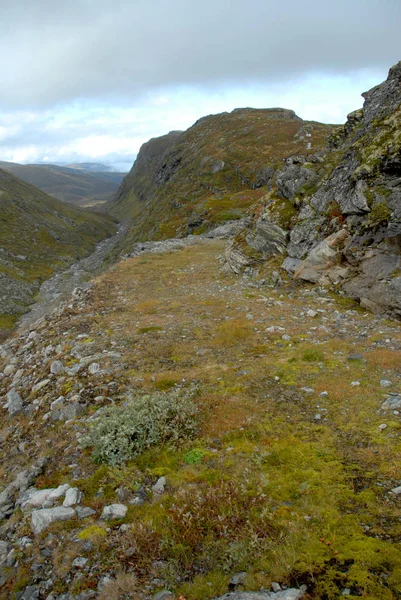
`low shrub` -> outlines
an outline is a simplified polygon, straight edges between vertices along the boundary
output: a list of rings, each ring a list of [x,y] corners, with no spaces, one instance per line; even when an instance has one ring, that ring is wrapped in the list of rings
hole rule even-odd
[[[167,443],[176,443],[180,440],[193,437],[197,431],[199,411],[193,399],[196,390],[192,388],[188,390],[176,390],[168,392],[155,392],[151,394],[138,396],[120,406],[106,407],[98,411],[97,416],[90,425],[89,431],[83,441],[83,447],[93,447],[93,457],[96,462],[103,462],[113,466],[124,463],[151,447],[155,445]]]

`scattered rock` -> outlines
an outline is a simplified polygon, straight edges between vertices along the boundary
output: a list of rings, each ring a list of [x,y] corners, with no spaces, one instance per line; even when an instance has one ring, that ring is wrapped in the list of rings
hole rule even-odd
[[[71,507],[76,505],[80,503],[81,500],[83,495],[81,491],[77,488],[69,488],[66,492],[65,499],[63,503],[64,508],[65,507]]]
[[[161,494],[164,493],[165,487],[167,482],[165,477],[160,477],[157,481],[152,487],[152,491],[157,494]]]
[[[15,390],[16,389],[11,389],[7,395],[7,402],[5,406],[8,410],[10,417],[12,417],[18,414],[22,411],[23,407],[23,401],[21,397]]]
[[[301,389],[305,394],[312,395],[316,392],[315,391],[313,388],[309,387],[302,387]]]
[[[364,357],[363,354],[359,353],[355,353],[348,356],[348,361],[352,362],[353,361],[359,361],[363,360]]]
[[[241,591],[230,592],[218,598],[214,598],[213,600],[301,600],[305,597],[306,591],[306,586],[301,586],[300,590],[292,588],[275,592],[262,591],[258,592],[239,592]]]
[[[5,566],[6,566],[7,562],[7,557],[11,549],[11,547],[9,543],[5,541],[0,540],[0,567]]]
[[[48,385],[50,381],[50,379],[46,379],[37,383],[37,384],[33,386],[31,391],[33,395],[34,394],[35,394]]]
[[[55,375],[58,375],[64,372],[64,366],[62,362],[58,360],[52,362],[50,368],[50,372]]]
[[[74,559],[72,563],[72,567],[78,568],[82,568],[88,563],[88,559],[84,557],[78,557]]]
[[[70,520],[76,518],[76,513],[74,509],[67,507],[57,507],[53,508],[43,509],[33,511],[31,518],[32,525],[32,529],[35,534],[39,534],[50,525],[55,522],[62,521]]]
[[[393,395],[390,395],[383,403],[381,407],[384,410],[393,410],[401,408],[401,395],[397,394]]]
[[[235,587],[240,585],[244,583],[249,573],[245,572],[239,572],[231,577],[229,581],[229,586],[231,587]]]
[[[164,591],[160,591],[153,596],[153,600],[174,600],[175,598],[175,596],[171,591],[167,590],[162,590]]]
[[[117,503],[115,504],[108,505],[104,507],[100,518],[104,520],[121,519],[125,517],[128,509],[126,505]]]
[[[35,586],[27,586],[23,592],[21,596],[19,596],[19,600],[39,600],[39,590],[38,586],[34,585]]]
[[[96,514],[96,511],[89,507],[85,507],[77,506],[76,505],[75,510],[79,519],[81,520],[87,518]]]

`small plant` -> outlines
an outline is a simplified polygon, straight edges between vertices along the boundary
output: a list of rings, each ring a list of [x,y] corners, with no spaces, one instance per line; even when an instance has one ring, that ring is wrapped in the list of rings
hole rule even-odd
[[[91,423],[89,432],[83,442],[84,447],[93,447],[93,457],[96,462],[103,462],[112,465],[122,464],[136,456],[152,446],[169,442],[174,443],[194,436],[197,430],[198,420],[198,409],[193,400],[194,389],[184,391],[178,390],[164,393],[156,392],[150,395],[138,396],[122,405],[100,409],[97,418]]]
[[[131,573],[119,573],[115,579],[107,581],[107,582],[102,588],[99,595],[99,600],[123,600],[126,598],[132,598],[139,597],[138,590],[138,582],[136,576]]]
[[[303,354],[302,359],[303,360],[307,362],[320,362],[324,360],[324,353],[317,349],[308,349],[310,350],[306,350]]]
[[[199,448],[195,448],[187,452],[184,456],[184,462],[189,465],[195,464],[199,464],[203,461],[202,460],[205,455],[205,451],[203,449]]]
[[[379,202],[373,206],[369,216],[369,221],[371,225],[375,226],[387,223],[391,216],[391,211],[385,202]]]
[[[103,539],[107,536],[107,532],[104,528],[97,525],[91,525],[82,530],[77,536],[81,540],[87,541],[85,540],[95,541]]]

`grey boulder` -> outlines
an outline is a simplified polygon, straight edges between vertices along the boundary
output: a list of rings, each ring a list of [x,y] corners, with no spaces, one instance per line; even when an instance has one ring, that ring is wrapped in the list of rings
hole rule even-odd
[[[69,507],[54,507],[56,508],[44,509],[36,510],[32,512],[32,529],[35,534],[39,534],[44,530],[50,525],[55,522],[70,520],[76,518],[76,513],[74,509]]]

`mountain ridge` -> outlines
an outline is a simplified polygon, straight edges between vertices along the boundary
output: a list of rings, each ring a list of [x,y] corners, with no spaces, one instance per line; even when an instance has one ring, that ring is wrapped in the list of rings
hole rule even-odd
[[[273,173],[282,159],[293,151],[297,152],[303,150],[312,155],[321,152],[329,135],[338,127],[300,119],[291,109],[256,109],[242,108],[231,112],[203,117],[185,132],[172,132],[158,138],[154,138],[143,145],[130,172],[125,178],[118,192],[106,207],[111,214],[121,219],[130,217],[132,221],[131,232],[127,239],[127,246],[133,242],[148,239],[161,239],[206,231],[227,220],[238,219],[245,216],[247,209],[267,192]]]
[[[22,164],[0,161],[0,167],[59,200],[80,206],[98,208],[107,201],[116,191],[125,174],[109,171],[104,172],[93,171],[50,164]]]

